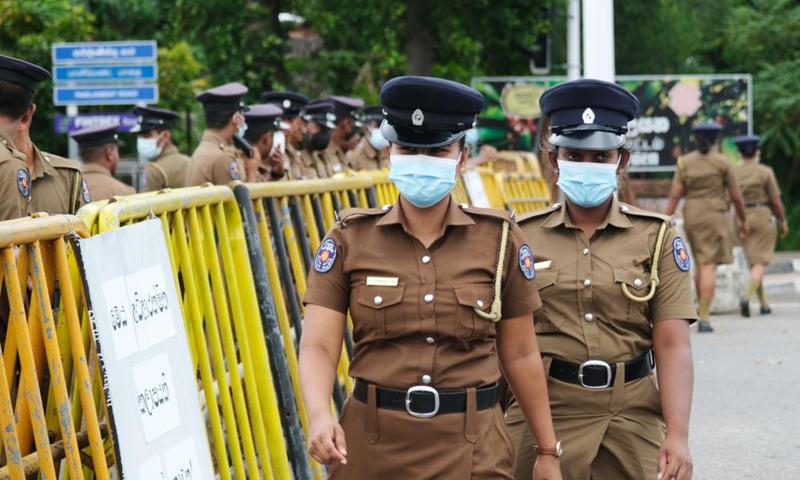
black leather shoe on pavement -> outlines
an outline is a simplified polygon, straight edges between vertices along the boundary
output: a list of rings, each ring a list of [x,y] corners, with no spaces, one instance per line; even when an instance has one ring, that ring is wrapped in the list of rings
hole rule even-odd
[[[698,323],[698,332],[712,332],[714,331],[712,327],[711,326],[709,321],[701,320]]]
[[[772,312],[770,307],[765,305],[762,305],[760,308],[760,314],[764,315],[769,314]]]
[[[749,302],[745,297],[741,297],[740,300],[740,310],[741,316],[746,317],[750,317],[750,311]]]

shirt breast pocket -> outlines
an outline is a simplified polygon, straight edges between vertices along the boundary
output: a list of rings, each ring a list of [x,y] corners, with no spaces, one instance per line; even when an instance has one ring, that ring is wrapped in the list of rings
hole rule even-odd
[[[559,301],[556,297],[556,286],[558,282],[558,270],[544,270],[536,272],[536,279],[538,288],[543,302],[543,306],[534,312],[534,327],[536,333],[544,333],[557,331],[563,320],[558,318],[552,304]],[[548,307],[548,304],[552,305]]]
[[[489,284],[472,284],[453,287],[458,305],[456,318],[455,333],[456,337],[464,341],[487,338],[495,334],[494,321],[482,317],[475,313],[476,308],[486,313],[490,312],[493,299],[493,286]]]
[[[651,275],[640,267],[630,266],[613,267],[614,283],[620,290],[611,297],[619,300],[611,303],[620,306],[608,316],[612,320],[617,319],[623,323],[641,324],[649,321],[649,310],[648,301],[644,300],[651,291]],[[624,294],[623,285],[629,294]],[[629,298],[633,297],[638,300]]]
[[[369,286],[363,285],[357,288],[355,292],[357,308],[351,307],[351,314],[353,318],[355,330],[362,330],[364,338],[395,338],[403,335],[406,331],[407,320],[402,314],[400,305],[403,299],[404,283],[393,287],[383,286]]]

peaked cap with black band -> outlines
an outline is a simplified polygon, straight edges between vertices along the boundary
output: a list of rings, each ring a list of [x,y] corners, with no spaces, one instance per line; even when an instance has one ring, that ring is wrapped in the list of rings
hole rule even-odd
[[[302,115],[303,109],[309,102],[309,99],[305,96],[296,92],[286,91],[282,91],[278,92],[263,92],[261,96],[263,101],[268,104],[274,104],[282,108],[284,117],[297,117]]]
[[[330,129],[336,128],[335,121],[336,121],[335,108],[334,104],[327,100],[316,100],[307,104],[304,109],[303,119],[307,121],[316,123],[323,127]]]
[[[277,105],[278,104],[263,104],[251,105],[248,111],[244,113],[247,124],[252,128],[267,131],[275,131],[281,129],[281,118],[284,114],[284,110]]]
[[[129,131],[132,133],[145,133],[152,130],[157,129],[171,130],[174,122],[179,116],[177,112],[170,110],[151,107],[135,107],[132,112],[138,116],[138,124]]]
[[[0,55],[0,80],[15,84],[23,88],[26,102],[28,105],[32,102],[34,93],[39,83],[50,78],[50,73],[46,70],[36,65],[20,59],[3,55]]]
[[[248,88],[240,83],[233,82],[206,90],[196,96],[196,100],[201,101],[205,114],[232,113],[238,111],[246,111],[247,107],[241,100],[244,95],[248,92]]]
[[[706,122],[697,124],[692,127],[692,132],[696,135],[703,135],[716,137],[718,135],[722,132],[723,128],[719,123],[713,122]]]
[[[106,125],[104,126],[90,127],[79,130],[71,134],[72,139],[76,141],[80,147],[91,147],[114,143],[119,145],[123,143],[118,138],[116,125]]]

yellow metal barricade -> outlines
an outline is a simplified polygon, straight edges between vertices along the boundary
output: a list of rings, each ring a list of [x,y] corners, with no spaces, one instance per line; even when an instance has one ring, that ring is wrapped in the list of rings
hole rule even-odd
[[[544,208],[550,204],[550,192],[547,184],[541,175],[536,172],[518,172],[514,173],[504,172],[494,174],[496,181],[502,193],[505,209],[512,210],[519,214],[530,212]]]
[[[37,472],[45,479],[57,479],[60,461],[64,461],[63,470],[73,479],[95,476],[101,479],[109,478],[103,439],[108,430],[98,420],[99,404],[94,397],[93,386],[99,383],[98,371],[94,369],[95,379],[91,376],[87,354],[86,324],[82,325],[80,312],[84,309],[81,281],[73,275],[76,269],[68,239],[89,236],[88,228],[77,217],[62,215],[52,217],[36,215],[32,218],[19,219],[0,223],[0,251],[2,255],[4,282],[0,313],[7,329],[3,344],[3,360],[0,365],[0,419],[6,464],[0,468],[0,478],[22,479]],[[82,454],[90,459],[93,471],[85,470],[82,464]],[[46,405],[41,393],[47,392]]]
[[[266,479],[287,479],[291,476],[269,362],[244,235],[241,216],[231,189],[227,187],[202,186],[175,190],[151,196],[139,195],[122,198],[105,206],[99,213],[98,230],[104,232],[156,216],[162,220],[175,279],[182,298],[184,318],[193,359],[199,370],[202,394],[205,401],[216,468],[223,479],[258,478],[258,471]]]

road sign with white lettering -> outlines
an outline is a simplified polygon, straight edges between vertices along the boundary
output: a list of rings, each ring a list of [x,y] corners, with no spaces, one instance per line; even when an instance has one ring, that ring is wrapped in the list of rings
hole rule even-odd
[[[106,83],[129,82],[151,82],[157,80],[157,68],[156,64],[128,65],[119,64],[109,65],[55,66],[53,70],[53,78],[55,83],[66,83],[70,82],[79,83]]]
[[[157,59],[157,46],[154,40],[144,41],[98,42],[52,44],[52,60],[54,65],[69,64],[81,64],[131,62],[151,62]]]
[[[130,105],[140,103],[154,104],[158,102],[158,85],[139,86],[135,85],[115,85],[113,86],[56,87],[54,89],[54,102],[55,106],[71,105]]]
[[[80,114],[75,117],[59,114],[54,117],[54,129],[55,133],[70,133],[85,128],[112,125],[117,125],[117,132],[129,132],[134,126],[138,125],[138,116],[129,112],[123,113],[112,113]]]

